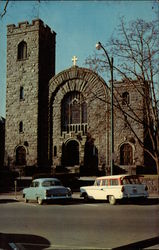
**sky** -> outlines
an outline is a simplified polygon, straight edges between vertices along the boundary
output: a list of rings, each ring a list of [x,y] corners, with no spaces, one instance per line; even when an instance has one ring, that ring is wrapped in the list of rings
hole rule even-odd
[[[8,4],[6,14],[0,20],[0,116],[5,117],[6,89],[6,45],[7,41],[6,34],[6,26],[9,24],[13,24],[17,25],[19,22],[26,21],[30,23],[35,19],[39,18],[53,30],[56,32],[56,74],[72,66],[72,58],[74,55],[78,57],[77,65],[80,67],[87,67],[84,60],[95,52],[95,45],[99,40],[102,44],[106,44],[110,39],[112,35],[116,34],[118,25],[121,17],[124,17],[127,23],[138,18],[140,18],[146,21],[150,21],[154,20],[159,9],[159,0],[140,0],[136,1],[116,0],[100,0],[96,1],[90,0],[82,0],[64,1],[60,0],[54,1],[16,1],[10,0]],[[3,12],[6,1],[0,1],[0,16]]]

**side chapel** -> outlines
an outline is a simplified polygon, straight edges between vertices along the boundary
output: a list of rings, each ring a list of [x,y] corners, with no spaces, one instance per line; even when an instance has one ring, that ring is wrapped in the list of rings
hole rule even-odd
[[[73,66],[55,75],[56,33],[53,31],[39,19],[33,20],[31,24],[27,22],[20,22],[17,27],[13,24],[7,26],[7,66],[6,111],[5,165],[18,170],[27,167],[34,167],[46,169],[51,168],[54,172],[63,171],[94,175],[102,171],[108,175],[110,170],[110,89],[104,80],[96,73],[90,69],[77,66],[75,56]],[[126,117],[118,110],[114,110],[114,161],[115,165],[128,172],[134,172],[137,166],[144,166],[144,155],[143,151],[125,122]],[[119,82],[115,81],[114,86],[120,96],[121,104],[124,105],[126,100],[131,104],[134,109],[138,109],[139,105],[143,107],[143,101],[134,88],[130,87],[126,81]],[[144,131],[142,125],[133,123],[134,129],[136,129],[139,137],[144,141]],[[141,108],[139,116],[143,116],[143,108]]]

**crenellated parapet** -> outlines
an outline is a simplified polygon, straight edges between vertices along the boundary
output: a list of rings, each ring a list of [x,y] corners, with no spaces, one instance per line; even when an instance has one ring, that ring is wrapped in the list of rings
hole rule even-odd
[[[56,35],[56,32],[52,31],[48,25],[44,24],[44,22],[40,19],[36,19],[32,20],[32,23],[30,23],[27,21],[19,22],[17,26],[14,24],[7,25],[7,35],[11,35],[16,34],[23,32],[29,32],[37,30],[44,30],[46,34],[47,32],[48,34],[53,33],[51,34]]]

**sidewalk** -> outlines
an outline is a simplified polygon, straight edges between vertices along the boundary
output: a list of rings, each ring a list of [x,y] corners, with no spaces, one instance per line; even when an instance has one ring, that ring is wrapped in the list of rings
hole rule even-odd
[[[22,194],[22,191],[16,193],[15,192],[5,193],[0,193],[0,200],[11,200],[20,201],[24,201]],[[80,196],[80,192],[73,192],[72,197],[74,199],[82,199]]]
[[[23,197],[22,196],[22,191],[23,190],[19,191],[15,193],[16,192],[0,193],[0,200],[11,200],[20,201],[24,201]],[[79,191],[75,191],[74,193],[73,191],[72,198],[75,199],[84,199],[80,197],[80,193]],[[154,194],[150,194],[148,199],[158,199],[158,204],[159,202],[159,194],[158,194],[152,193]]]

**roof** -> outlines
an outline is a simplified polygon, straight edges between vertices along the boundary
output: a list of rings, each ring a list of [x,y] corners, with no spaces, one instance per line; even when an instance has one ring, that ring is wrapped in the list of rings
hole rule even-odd
[[[97,179],[101,179],[105,178],[109,179],[114,178],[119,178],[129,176],[134,176],[131,174],[122,174],[120,175],[105,176],[102,176],[97,178]]]
[[[32,181],[37,181],[37,180],[41,182],[44,181],[51,181],[49,180],[59,181],[59,179],[51,177],[50,178],[46,177],[48,178],[37,178]]]

